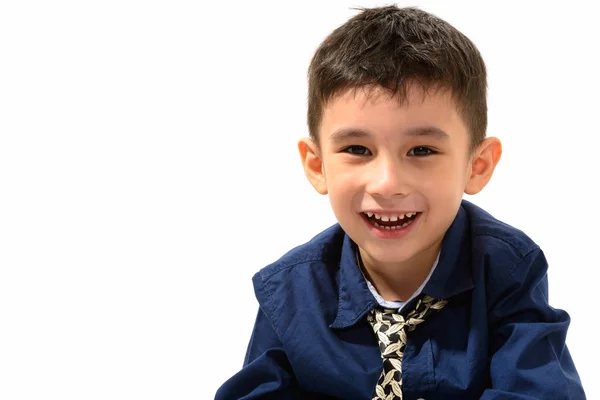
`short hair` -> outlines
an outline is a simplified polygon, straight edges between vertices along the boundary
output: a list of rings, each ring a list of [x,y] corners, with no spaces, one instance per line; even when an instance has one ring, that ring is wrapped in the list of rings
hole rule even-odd
[[[458,111],[470,132],[472,150],[485,139],[487,126],[486,67],[480,53],[471,40],[447,22],[429,13],[413,7],[400,8],[395,5],[374,8],[359,8],[360,12],[335,30],[320,44],[311,61],[308,71],[308,106],[307,119],[310,137],[319,144],[319,131],[325,107],[335,96],[352,89],[383,87],[402,102],[406,100],[408,86],[416,82],[424,89],[449,89]]]

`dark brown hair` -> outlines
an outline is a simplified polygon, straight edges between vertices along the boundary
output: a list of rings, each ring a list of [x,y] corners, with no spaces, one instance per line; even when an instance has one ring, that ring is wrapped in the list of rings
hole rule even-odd
[[[429,13],[412,7],[402,8],[393,5],[369,9],[361,8],[359,13],[332,32],[321,44],[313,56],[308,73],[308,124],[310,137],[318,143],[320,126],[324,107],[337,95],[351,89],[383,87],[402,102],[406,99],[408,84],[418,83],[426,90],[443,88],[450,90],[459,112],[471,133],[471,149],[475,148],[486,137],[487,117],[486,86],[486,70],[484,62],[477,48],[468,38],[447,22]]]

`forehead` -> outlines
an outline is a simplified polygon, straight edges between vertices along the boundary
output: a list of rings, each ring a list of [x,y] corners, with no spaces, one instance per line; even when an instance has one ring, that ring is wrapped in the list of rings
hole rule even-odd
[[[418,85],[408,85],[402,95],[393,95],[386,89],[378,87],[370,87],[347,90],[333,97],[324,107],[320,132],[320,141],[324,144],[333,140],[339,142],[339,131],[362,131],[386,140],[400,139],[404,136],[417,136],[414,132],[427,132],[441,140],[445,137],[459,139],[468,136],[466,125],[458,113],[456,103],[450,91],[443,88],[435,88],[425,89]]]

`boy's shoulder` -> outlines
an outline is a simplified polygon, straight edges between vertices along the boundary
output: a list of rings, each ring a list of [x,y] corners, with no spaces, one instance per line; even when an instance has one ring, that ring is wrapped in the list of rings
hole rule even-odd
[[[292,323],[294,318],[299,318],[299,312],[306,314],[311,322],[318,314],[329,320],[334,318],[338,295],[338,274],[344,246],[348,246],[348,239],[344,232],[339,224],[335,224],[318,234],[308,241],[288,251],[276,261],[261,269],[254,275],[253,280],[255,295],[263,311],[270,319],[278,335],[283,335],[287,326]]]
[[[542,250],[534,240],[521,230],[492,216],[490,213],[471,203],[463,202],[463,207],[469,217],[469,250],[470,268],[473,279],[485,285],[487,291],[500,293],[510,287],[522,287],[526,281],[530,281],[534,275],[538,281],[545,276],[548,270],[548,263]],[[483,281],[478,281],[476,277],[483,277]]]
[[[535,250],[539,250],[539,247],[535,241],[524,232],[516,227],[498,219],[479,206],[463,199],[462,206],[468,217],[472,251],[477,252],[484,252],[491,255],[501,255],[518,260],[522,259]]]
[[[283,272],[291,272],[292,269],[296,269],[313,264],[329,264],[333,262],[339,261],[342,246],[345,239],[345,234],[340,225],[336,223],[316,235],[306,242],[293,248],[282,255],[279,259],[268,265],[260,269],[256,275],[260,277],[263,281],[267,281],[272,277]]]

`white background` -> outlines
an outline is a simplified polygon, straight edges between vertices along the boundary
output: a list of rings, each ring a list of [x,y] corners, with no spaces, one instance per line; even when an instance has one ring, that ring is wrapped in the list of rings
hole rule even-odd
[[[124,1],[3,1],[0,13],[0,399],[211,399],[218,386],[240,368],[257,309],[250,278],[256,271],[334,222],[327,198],[319,196],[305,180],[296,150],[297,138],[306,135],[306,71],[313,52],[326,35],[356,12],[350,7],[381,5],[373,1],[228,2]],[[489,73],[489,133],[504,140],[504,156],[489,187],[469,199],[529,234],[544,250],[549,261],[550,303],[571,313],[572,322],[567,341],[589,398],[600,398],[594,364],[597,360],[598,251],[598,173],[600,64],[597,57],[600,29],[591,2],[414,2],[399,5],[417,5],[451,22],[475,42],[487,62]]]

